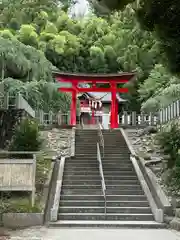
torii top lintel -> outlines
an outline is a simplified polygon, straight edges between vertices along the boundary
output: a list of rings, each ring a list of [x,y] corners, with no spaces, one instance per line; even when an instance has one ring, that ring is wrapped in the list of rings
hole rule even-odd
[[[77,82],[84,82],[91,83],[95,82],[104,83],[108,83],[112,82],[119,83],[125,83],[131,80],[135,77],[136,73],[135,72],[127,73],[126,72],[113,74],[92,74],[74,73],[56,72],[53,73],[53,74],[57,81]]]

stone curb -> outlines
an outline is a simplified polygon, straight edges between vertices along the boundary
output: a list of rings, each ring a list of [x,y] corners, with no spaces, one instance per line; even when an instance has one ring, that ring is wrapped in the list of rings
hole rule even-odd
[[[139,163],[141,170],[142,172],[143,170],[144,176],[145,178],[148,183],[150,189],[156,199],[157,202],[159,202],[159,207],[163,209],[165,214],[170,215],[172,215],[173,211],[173,207],[168,198],[159,184],[157,180],[156,176],[151,169],[146,166],[146,163],[143,158],[137,156],[124,130],[123,131],[123,135],[131,152],[135,157]]]
[[[55,162],[53,162],[53,158],[51,164],[51,169],[49,173],[48,178],[45,184],[43,194],[44,211],[44,222],[45,220],[45,216],[47,211],[48,205],[49,196],[50,188],[52,184],[52,177],[55,164]]]
[[[145,169],[146,168],[142,169],[142,166],[140,167],[138,162],[136,158],[137,156],[127,136],[126,135],[125,131],[122,129],[120,129],[121,132],[124,138],[131,153],[131,160],[137,174],[138,178],[145,193],[147,197],[152,211],[156,221],[160,223],[163,223],[164,219],[164,214],[163,209],[159,208],[156,203],[153,195],[152,194],[151,190],[148,185],[143,173]]]
[[[28,227],[34,226],[43,225],[44,217],[44,213],[4,213],[2,217],[3,222],[3,226],[9,228],[14,229]]]
[[[51,209],[50,216],[50,220],[54,222],[55,221],[57,221],[58,213],[60,198],[62,184],[64,169],[65,162],[66,158],[63,156],[62,155],[60,162],[60,164],[58,174],[56,185],[55,195],[53,205]]]
[[[131,160],[135,169],[136,172],[141,185],[145,193],[149,203],[155,219],[157,222],[162,223],[164,222],[164,214],[162,209],[158,208],[158,207],[150,190],[148,185],[147,184],[142,172],[139,166],[138,165],[137,161],[135,157],[131,156]]]

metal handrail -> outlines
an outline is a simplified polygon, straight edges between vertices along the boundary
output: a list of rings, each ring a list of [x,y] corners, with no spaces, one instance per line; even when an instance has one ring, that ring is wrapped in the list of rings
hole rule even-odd
[[[84,121],[82,117],[80,122],[82,129],[84,129]]]
[[[107,202],[106,201],[106,186],[104,176],[102,164],[100,149],[98,141],[97,143],[97,159],[99,163],[99,170],[101,178],[101,182],[102,190],[104,198],[104,211],[106,215]]]
[[[97,126],[98,124],[98,132],[100,145],[102,148],[102,155],[104,159],[104,138],[102,132],[101,125],[99,121],[98,122]]]

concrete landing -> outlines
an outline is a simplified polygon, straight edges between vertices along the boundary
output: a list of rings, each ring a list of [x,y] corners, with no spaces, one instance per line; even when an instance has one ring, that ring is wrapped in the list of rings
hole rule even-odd
[[[158,222],[152,221],[86,221],[64,221],[60,220],[62,221],[53,222],[49,222],[49,227],[66,228],[71,228],[69,227],[78,228],[85,228],[89,229],[97,227],[97,228],[104,229],[110,228],[114,229],[118,228],[119,229],[132,229],[130,228],[137,229],[166,229],[166,224],[156,223]]]
[[[111,239],[116,240],[122,239],[123,240],[131,240],[135,239],[142,240],[150,240],[154,239],[163,240],[180,240],[180,233],[175,231],[160,229],[155,230],[143,229],[139,230],[139,229],[103,229],[65,229],[51,228],[47,228],[41,227],[43,228],[34,228],[12,232],[11,233],[11,240],[67,240],[101,240],[99,239],[107,240]]]

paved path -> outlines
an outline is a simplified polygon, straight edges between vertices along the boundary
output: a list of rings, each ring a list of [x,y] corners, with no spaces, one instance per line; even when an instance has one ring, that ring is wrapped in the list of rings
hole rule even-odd
[[[175,231],[167,230],[150,230],[144,229],[140,230],[124,229],[72,229],[60,229],[56,228],[54,229],[50,228],[50,229],[42,227],[43,228],[34,228],[12,232],[11,231],[11,235],[10,239],[13,240],[101,240],[99,239],[108,240],[130,240],[134,239],[143,240],[151,240],[155,239],[160,240],[180,240],[180,233]]]

